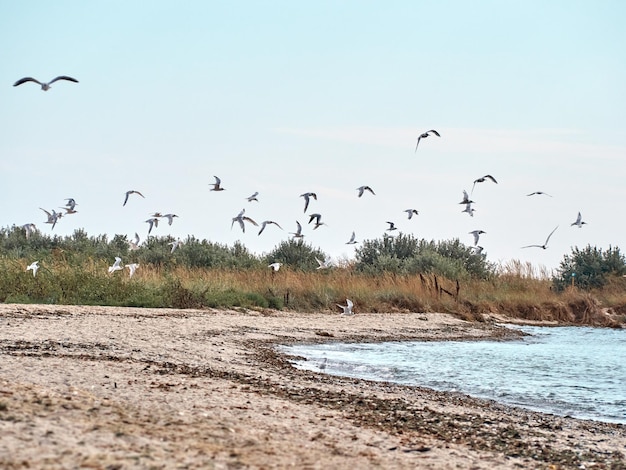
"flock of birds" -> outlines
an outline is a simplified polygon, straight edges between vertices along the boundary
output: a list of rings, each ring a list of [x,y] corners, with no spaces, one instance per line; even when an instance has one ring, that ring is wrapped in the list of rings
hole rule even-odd
[[[244,207],[231,221],[231,229],[237,224],[244,234],[248,225],[259,227],[258,233],[259,237],[270,225],[284,231],[282,226],[273,220],[264,220],[260,224],[246,214]],[[62,211],[40,208],[46,215],[45,223],[54,228],[61,218],[77,213],[75,198],[67,198],[64,205],[59,207]],[[474,180],[470,194],[464,189],[462,200],[458,203],[464,206],[463,212],[474,218],[474,202],[471,198],[477,184],[488,182],[499,184],[494,176],[487,174]],[[42,82],[32,77],[24,77],[14,83],[14,87],[31,82],[39,85],[43,91],[48,91],[53,83],[63,81],[79,83],[77,79],[66,75],[60,75],[47,82]],[[164,218],[171,227],[178,214],[154,212],[145,222],[148,226],[148,236]],[[131,278],[139,267],[139,263],[134,263],[123,265],[121,257],[116,257],[114,264],[107,268],[109,275],[127,268]],[[480,236],[487,232],[478,229],[468,233],[473,236],[472,252],[479,256],[483,251],[483,247],[479,244]],[[308,225],[313,224],[313,231],[325,225],[321,213],[309,213]],[[306,214],[312,201],[317,201],[318,197],[315,192],[306,192],[299,195],[304,201],[304,213]],[[135,197],[146,198],[139,190],[132,189],[125,192],[122,207],[126,206]],[[415,148],[416,153],[422,140],[432,136],[441,137],[440,133],[433,128],[418,135]],[[356,188],[358,199],[367,194],[376,196],[374,189],[366,184]],[[218,176],[214,176],[214,183],[209,183],[210,191],[221,192],[226,189]],[[550,233],[543,244],[532,244],[521,247],[547,249],[549,240],[558,228],[558,224]],[[353,315],[353,301],[347,299],[346,305],[336,305],[342,309],[342,315]],[[130,251],[139,249],[141,245],[140,236],[135,232],[135,237],[128,241]],[[296,220],[296,230],[288,233],[298,240],[304,237],[302,224]],[[319,270],[333,267],[333,261],[329,258],[324,260],[317,259]],[[27,238],[38,228],[32,222],[21,226],[24,230]],[[25,268],[35,276],[39,268],[39,262],[35,261]],[[412,208],[404,209],[409,220],[419,215],[419,210]],[[577,218],[571,225],[580,228],[585,224],[579,211]],[[388,225],[387,232],[394,232],[399,229],[393,221],[385,221]],[[184,243],[179,239],[170,243],[172,253]],[[274,275],[280,268],[282,263],[276,262],[268,266]],[[258,202],[258,191],[245,198],[248,202]],[[351,245],[358,244],[354,230],[346,244]],[[553,197],[542,191],[536,191],[526,195]]]

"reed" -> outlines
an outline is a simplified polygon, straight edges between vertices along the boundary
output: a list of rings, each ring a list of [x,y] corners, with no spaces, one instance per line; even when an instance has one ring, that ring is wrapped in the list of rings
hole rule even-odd
[[[304,312],[340,312],[336,305],[350,298],[355,304],[357,312],[444,312],[456,314],[468,320],[481,321],[490,315],[499,314],[530,320],[547,320],[561,323],[592,324],[613,326],[626,323],[626,278],[616,278],[605,288],[591,292],[570,288],[562,292],[555,291],[545,271],[523,263],[514,263],[500,268],[497,275],[487,280],[456,281],[432,275],[402,275],[387,273],[372,275],[357,272],[351,266],[308,272],[283,267],[279,272],[261,268],[244,269],[167,267],[142,264],[132,279],[126,271],[107,274],[107,263],[99,259],[89,258],[78,265],[72,264],[58,252],[42,262],[36,277],[25,271],[26,259],[0,259],[0,301],[19,303],[77,304],[151,307],[204,308],[285,309]]]

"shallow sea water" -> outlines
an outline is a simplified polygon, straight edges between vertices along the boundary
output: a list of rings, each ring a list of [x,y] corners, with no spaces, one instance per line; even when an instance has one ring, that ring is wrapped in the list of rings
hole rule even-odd
[[[324,372],[329,374],[426,387],[442,391],[453,391],[547,413],[608,422],[626,423],[626,329],[613,329],[582,327],[525,327],[518,328],[529,335],[517,340],[503,341],[392,342],[357,344],[343,343],[285,346],[280,351],[293,355],[307,357],[306,361],[297,361],[295,367],[320,371],[320,365],[325,364]]]

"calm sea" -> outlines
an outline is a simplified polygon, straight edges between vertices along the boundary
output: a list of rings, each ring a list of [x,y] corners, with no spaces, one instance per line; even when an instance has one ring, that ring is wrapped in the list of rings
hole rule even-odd
[[[356,344],[337,343],[287,346],[281,348],[285,353],[306,357],[308,361],[298,361],[296,367],[318,371],[325,360],[325,372],[329,374],[421,386],[443,391],[453,391],[538,411],[609,422],[626,423],[626,329],[612,329],[581,327],[518,327],[529,335],[518,340],[506,341],[400,342]]]

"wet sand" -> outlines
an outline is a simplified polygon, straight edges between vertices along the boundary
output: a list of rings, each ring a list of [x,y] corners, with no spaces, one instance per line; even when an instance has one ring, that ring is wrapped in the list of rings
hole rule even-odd
[[[518,333],[491,322],[469,323],[450,315],[429,313],[359,314],[347,318],[334,313],[307,314],[267,311],[185,310],[0,304],[0,468],[94,468],[98,469],[161,468],[355,468],[467,468],[478,469],[507,468],[626,468],[626,426],[531,412],[464,395],[333,376],[293,368],[289,358],[278,353],[275,345],[332,341],[442,340],[510,336]]]

